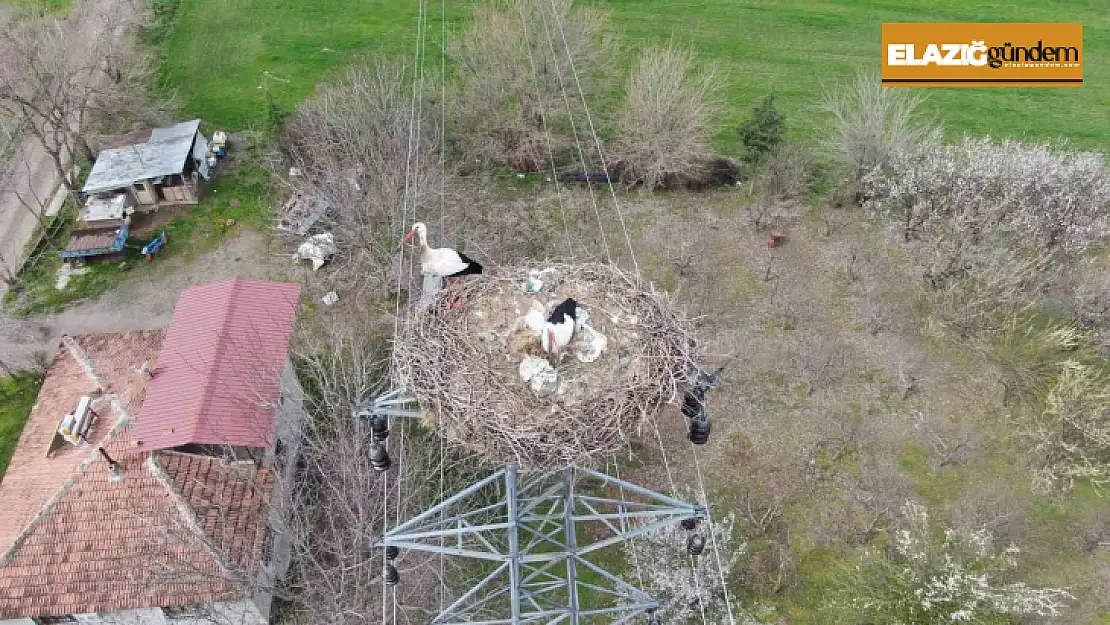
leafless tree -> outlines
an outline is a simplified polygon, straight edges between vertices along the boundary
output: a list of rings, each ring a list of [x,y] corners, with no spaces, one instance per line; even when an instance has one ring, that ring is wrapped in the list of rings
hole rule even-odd
[[[546,170],[551,165],[549,152],[572,144],[565,135],[558,132],[579,109],[578,81],[585,81],[586,89],[600,77],[600,70],[612,47],[604,32],[609,16],[597,8],[576,6],[572,0],[498,0],[474,6],[472,21],[451,52],[459,64],[459,91],[451,99],[458,107],[453,135],[468,165],[504,164],[518,171]]]
[[[690,534],[675,524],[621,544],[625,557],[642,580],[643,589],[663,604],[657,615],[658,622],[668,625],[678,625],[691,622],[726,623],[739,607],[725,605],[727,591],[725,587],[737,563],[746,552],[746,545],[734,538],[735,518],[730,515],[720,519],[702,522],[698,528],[702,538],[712,542],[720,560],[708,551],[697,557],[690,556],[686,549]]]
[[[382,605],[383,551],[371,546],[388,527],[413,516],[441,498],[440,488],[448,489],[470,475],[474,465],[448,451],[441,456],[438,441],[416,424],[394,419],[388,441],[394,467],[384,474],[371,468],[366,451],[371,437],[369,424],[352,416],[353,405],[384,388],[389,378],[388,355],[382,343],[369,339],[359,323],[344,319],[300,332],[294,349],[308,393],[308,414],[301,430],[298,471],[286,492],[284,529],[292,550],[293,573],[288,591],[296,610],[310,623],[425,623],[453,586],[464,584],[467,576],[436,556],[413,552],[402,553],[396,562],[402,581],[396,588],[397,613],[394,621],[392,591],[384,620]]]
[[[877,166],[885,165],[893,152],[910,147],[918,143],[939,137],[939,131],[933,124],[921,120],[917,112],[923,98],[912,90],[883,88],[877,75],[860,72],[853,83],[832,91],[825,95],[825,106],[833,114],[834,124],[826,143],[827,147],[853,168],[857,180]]]
[[[643,185],[645,189],[678,186],[701,181],[711,169],[713,125],[720,108],[716,99],[720,79],[712,67],[697,67],[694,52],[671,43],[645,48],[633,68],[627,89],[627,102],[618,119],[621,133],[621,179],[625,186]]]
[[[323,86],[287,120],[283,142],[290,162],[274,167],[276,175],[303,196],[321,199],[329,208],[321,224],[333,232],[345,263],[353,270],[342,274],[348,285],[383,279],[381,274],[366,271],[367,267],[386,265],[406,227],[407,214],[424,214],[424,207],[437,205],[440,183],[438,123],[421,123],[413,98],[413,77],[401,63],[388,61],[353,64],[338,81]],[[287,175],[290,163],[296,175]]]
[[[109,127],[148,112],[155,101],[149,90],[154,64],[128,33],[143,19],[144,13],[138,0],[76,0],[68,15],[24,12],[12,15],[0,33],[0,56],[5,60],[0,66],[0,108],[10,117],[20,121],[23,129],[38,142],[49,155],[61,180],[69,187],[75,182],[67,163],[74,154],[91,160],[95,157],[88,138],[99,127]]]

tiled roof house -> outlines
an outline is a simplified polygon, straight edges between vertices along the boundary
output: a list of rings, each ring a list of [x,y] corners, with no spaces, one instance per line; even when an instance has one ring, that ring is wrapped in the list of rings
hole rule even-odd
[[[0,625],[69,622],[114,624],[179,623],[265,624],[269,610],[269,597],[256,582],[273,579],[283,568],[270,536],[269,505],[275,488],[276,456],[275,413],[294,409],[302,397],[285,355],[300,290],[294,285],[237,279],[190,289],[181,297],[168,332],[159,330],[65,337],[48,372],[0,488]],[[85,396],[96,419],[76,446],[56,436],[62,418],[73,411]],[[119,465],[114,472],[98,448]]]

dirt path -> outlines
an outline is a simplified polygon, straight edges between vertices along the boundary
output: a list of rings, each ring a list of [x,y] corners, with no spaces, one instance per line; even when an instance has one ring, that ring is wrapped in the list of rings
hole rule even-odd
[[[13,368],[20,368],[32,363],[36,353],[44,350],[50,353],[62,334],[75,334],[123,331],[167,327],[180,292],[192,286],[231,277],[243,277],[281,279],[287,277],[291,266],[285,259],[270,256],[265,236],[253,231],[245,231],[229,238],[215,251],[191,260],[172,259],[152,273],[157,274],[150,279],[125,283],[97,300],[80,303],[58,314],[21,320],[0,317],[0,359]]]

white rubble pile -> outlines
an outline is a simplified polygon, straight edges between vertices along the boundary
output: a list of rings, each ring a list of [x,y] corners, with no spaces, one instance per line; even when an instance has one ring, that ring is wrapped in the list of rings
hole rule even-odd
[[[324,233],[311,236],[303,243],[299,247],[293,257],[294,261],[298,263],[307,259],[311,261],[313,271],[318,270],[329,258],[337,253],[338,249],[334,241],[334,237],[329,233]]]

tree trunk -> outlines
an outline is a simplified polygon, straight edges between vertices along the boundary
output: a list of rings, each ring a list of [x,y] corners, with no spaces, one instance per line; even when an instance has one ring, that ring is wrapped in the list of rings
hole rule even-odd
[[[86,138],[82,133],[77,136],[77,144],[83,155],[88,161],[90,165],[95,162],[97,155],[88,144]]]

